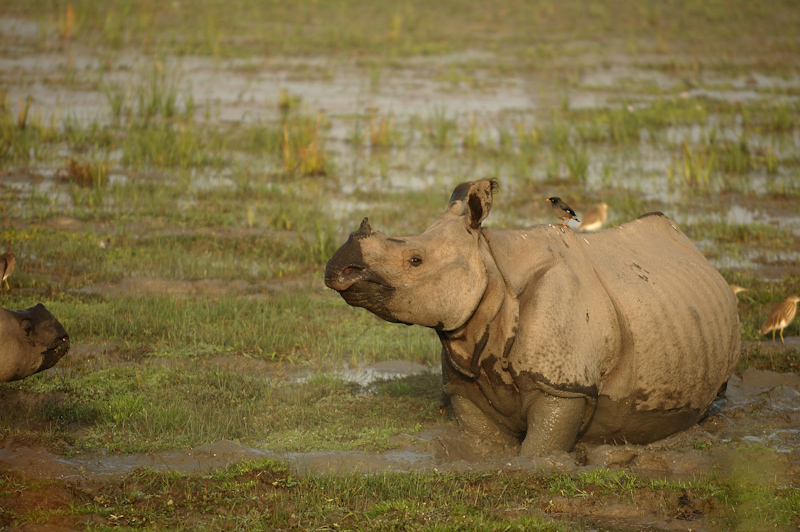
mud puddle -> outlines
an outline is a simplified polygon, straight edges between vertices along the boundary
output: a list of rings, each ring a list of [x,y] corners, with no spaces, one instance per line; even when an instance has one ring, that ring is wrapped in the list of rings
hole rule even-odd
[[[331,375],[344,381],[356,383],[368,389],[370,386],[379,381],[406,377],[430,371],[429,367],[422,364],[409,361],[395,360],[397,361],[384,361],[365,366],[357,367],[346,367],[330,372]],[[295,382],[307,382],[310,376],[308,375],[302,375],[295,378]]]
[[[720,475],[753,480],[770,485],[799,485],[800,479],[800,376],[790,373],[782,374],[750,368],[730,379],[726,395],[712,406],[709,416],[691,429],[649,445],[578,445],[574,451],[530,459],[517,456],[515,449],[490,449],[459,432],[455,422],[431,425],[414,434],[400,434],[391,439],[396,449],[380,453],[354,451],[340,452],[277,452],[224,440],[197,448],[146,454],[114,455],[106,453],[58,455],[45,448],[12,438],[0,443],[0,468],[19,471],[30,478],[45,479],[51,478],[75,480],[120,475],[140,467],[183,473],[204,473],[229,466],[240,461],[266,458],[284,461],[298,474],[325,474],[376,473],[386,471],[417,471],[435,469],[442,471],[532,471],[577,473],[599,467],[624,468],[640,475],[670,479],[687,479],[709,475]],[[371,369],[372,374],[403,373],[415,369],[402,364],[396,368],[388,364]]]

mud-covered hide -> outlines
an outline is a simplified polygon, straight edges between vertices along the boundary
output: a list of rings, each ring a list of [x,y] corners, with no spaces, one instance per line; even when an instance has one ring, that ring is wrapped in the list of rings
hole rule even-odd
[[[329,262],[325,274],[326,285],[338,291],[350,305],[364,307],[387,321],[422,325],[440,330],[452,330],[469,319],[485,294],[487,279],[484,265],[492,261],[481,235],[480,223],[489,213],[496,182],[486,180],[475,183],[464,183],[455,189],[446,212],[429,226],[423,234],[412,237],[389,237],[372,229],[367,217]]]
[[[697,422],[736,367],[739,352],[740,329],[735,299],[724,279],[673,222],[660,213],[646,215],[618,227],[593,234],[577,234],[543,225],[520,231],[487,229],[483,230],[499,269],[519,301],[521,325],[517,339],[523,357],[510,361],[515,381],[531,380],[552,388],[552,393],[577,393],[598,399],[596,412],[581,434],[583,441],[616,441],[645,442],[659,439]]]
[[[420,235],[392,238],[374,230],[366,219],[327,263],[325,285],[338,291],[349,304],[366,308],[386,320],[435,328],[442,343],[443,382],[459,423],[469,432],[504,445],[521,444],[520,452],[530,455],[570,449],[576,441],[644,443],[662,438],[697,423],[731,374],[738,359],[740,332],[736,301],[726,282],[674,223],[660,213],[646,215],[618,227],[593,234],[579,234],[547,224],[520,230],[481,227],[492,206],[496,182],[485,180],[460,184],[452,194],[447,210]]]
[[[59,321],[40,303],[33,307],[18,311],[0,309],[0,382],[19,380],[54,366],[67,352],[70,346],[68,334]]]

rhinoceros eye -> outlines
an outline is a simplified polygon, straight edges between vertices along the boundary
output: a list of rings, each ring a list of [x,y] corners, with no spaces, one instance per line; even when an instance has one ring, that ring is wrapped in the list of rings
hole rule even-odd
[[[421,266],[422,262],[423,262],[421,258],[417,256],[414,256],[409,259],[410,264],[415,267]]]

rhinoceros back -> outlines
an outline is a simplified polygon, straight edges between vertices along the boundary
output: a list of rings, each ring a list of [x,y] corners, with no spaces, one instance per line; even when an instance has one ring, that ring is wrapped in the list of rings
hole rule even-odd
[[[604,379],[599,393],[612,401],[623,401],[636,411],[683,409],[703,411],[710,405],[720,387],[731,375],[738,359],[740,331],[736,300],[724,279],[677,226],[661,213],[644,216],[616,228],[589,235],[583,241],[584,252],[613,302],[620,326],[621,352],[614,371]]]

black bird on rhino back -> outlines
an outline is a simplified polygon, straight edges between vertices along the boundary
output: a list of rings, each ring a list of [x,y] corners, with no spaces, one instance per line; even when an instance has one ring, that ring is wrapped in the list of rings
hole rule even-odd
[[[580,222],[573,209],[558,197],[552,197],[545,200],[551,203],[551,206],[554,213],[563,223],[556,224],[562,227],[567,226],[571,219],[575,219],[576,221]]]
[[[726,282],[684,234],[663,214],[646,215],[595,235],[554,232],[545,225],[519,230],[481,227],[491,208],[496,181],[464,182],[455,189],[445,212],[419,236],[389,237],[373,229],[366,218],[327,264],[324,281],[351,305],[363,307],[388,321],[427,326],[435,330],[441,340],[444,389],[451,399],[455,417],[465,430],[505,445],[518,446],[524,456],[571,449],[576,441],[647,443],[688,428],[698,421],[734,370],[738,358],[740,335],[736,301]]]

